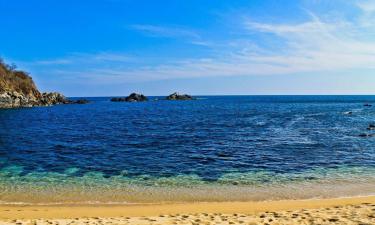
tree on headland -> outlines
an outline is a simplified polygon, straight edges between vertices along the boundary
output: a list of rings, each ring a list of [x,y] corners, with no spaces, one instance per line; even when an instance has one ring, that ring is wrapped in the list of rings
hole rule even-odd
[[[14,72],[14,70],[15,72],[17,68],[16,64],[12,63],[13,64],[7,65],[7,66],[9,70]]]
[[[17,70],[17,66],[14,64],[6,64],[3,59],[0,58],[0,91],[2,92],[6,90],[9,90],[16,91],[25,95],[31,95],[40,96],[40,94],[31,78],[28,73],[21,70]]]

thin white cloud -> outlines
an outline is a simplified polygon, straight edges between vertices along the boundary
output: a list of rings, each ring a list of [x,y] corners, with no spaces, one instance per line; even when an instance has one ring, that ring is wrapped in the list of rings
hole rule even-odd
[[[141,81],[146,80],[222,76],[257,75],[284,74],[310,72],[321,72],[340,71],[351,69],[375,69],[375,40],[368,41],[367,33],[360,30],[364,27],[359,27],[356,23],[345,21],[326,22],[321,20],[316,16],[312,15],[310,20],[302,23],[294,24],[271,24],[255,22],[248,20],[244,21],[244,29],[253,33],[267,33],[281,39],[282,51],[273,51],[272,45],[267,48],[253,47],[248,50],[246,45],[242,45],[242,48],[227,50],[218,57],[214,57],[203,59],[197,59],[187,60],[159,65],[151,67],[146,67],[123,71],[121,70],[107,72],[117,79],[124,77]],[[249,46],[253,45],[253,41],[249,40]]]
[[[315,17],[310,21],[294,25],[281,25],[263,24],[251,22],[247,22],[247,28],[251,30],[255,30],[259,32],[268,32],[278,36],[284,40],[284,47],[288,49],[287,54],[281,55],[276,54],[271,57],[256,57],[255,60],[267,60],[268,63],[274,62],[281,63],[290,68],[295,68],[296,72],[305,72],[319,70],[336,70],[352,68],[374,68],[375,52],[375,40],[369,40],[365,32],[359,30],[358,24],[352,23],[345,21],[331,23],[322,21]]]
[[[228,40],[225,47],[203,40],[196,40],[197,44],[210,45],[217,54],[200,59],[188,59],[148,65],[123,67],[125,62],[129,62],[126,55],[99,54],[86,58],[98,62],[90,68],[63,71],[59,74],[71,74],[96,80],[100,82],[133,82],[155,80],[203,77],[269,75],[298,73],[346,71],[352,69],[375,69],[375,40],[373,36],[375,28],[362,23],[363,18],[373,11],[371,4],[359,4],[358,8],[361,13],[358,17],[350,20],[324,20],[313,14],[307,21],[293,24],[286,24],[264,23],[246,19],[242,21],[244,37],[240,40],[236,39]],[[134,25],[134,29],[156,36],[169,37],[199,38],[196,33],[188,30],[177,28],[170,28],[148,25]],[[269,35],[280,40],[276,46],[270,45],[266,46],[258,44],[263,40],[253,40],[254,34]],[[111,68],[103,67],[100,63],[107,60],[112,61]],[[246,40],[246,33],[250,34]]]
[[[375,27],[375,1],[371,0],[366,0],[364,1],[359,1],[357,4],[357,5],[360,10],[362,10],[362,14],[359,19],[359,24],[363,27],[369,28],[371,27]]]
[[[202,62],[198,60],[194,60],[176,65],[163,65],[149,69],[133,71],[147,77],[154,78],[158,77],[165,78],[192,77],[254,75],[295,73],[321,71],[332,71],[352,69],[375,69],[375,40],[369,40],[367,33],[359,29],[365,29],[354,22],[344,21],[326,22],[322,21],[316,16],[312,15],[311,19],[303,23],[293,24],[271,24],[255,22],[249,20],[245,21],[245,29],[258,33],[269,33],[283,40],[281,47],[285,50],[281,51],[272,52],[272,47],[258,51],[244,51],[245,47],[236,51],[227,52],[226,56],[219,58],[212,58],[208,61]]]
[[[61,58],[61,59],[44,60],[38,60],[33,62],[33,64],[42,65],[65,65],[73,63],[73,61],[69,59],[65,58]]]
[[[132,29],[137,30],[151,36],[158,37],[162,37],[175,38],[175,37],[179,38],[183,37],[188,38],[199,39],[200,37],[198,33],[192,30],[186,29],[187,28],[173,27],[160,26],[145,24],[136,24],[131,26]]]
[[[37,60],[33,62],[32,63],[32,64],[37,65],[47,65],[45,66],[52,65],[50,66],[57,65],[71,65],[84,63],[85,64],[97,64],[105,62],[129,62],[133,60],[135,58],[125,54],[121,54],[105,52],[100,52],[98,53],[73,53],[67,56],[61,58],[46,60]]]
[[[359,1],[357,4],[359,8],[363,11],[367,13],[374,13],[375,11],[375,1],[371,0],[367,0],[369,1]]]

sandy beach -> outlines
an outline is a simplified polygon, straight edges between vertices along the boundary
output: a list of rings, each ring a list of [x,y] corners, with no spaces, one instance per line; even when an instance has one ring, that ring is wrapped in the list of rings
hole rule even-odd
[[[5,225],[12,224],[58,224],[62,225],[69,224],[375,224],[375,197],[356,197],[352,198],[326,199],[273,201],[259,202],[227,202],[175,203],[130,205],[81,205],[47,206],[29,205],[25,206],[5,205],[0,206],[0,222]]]

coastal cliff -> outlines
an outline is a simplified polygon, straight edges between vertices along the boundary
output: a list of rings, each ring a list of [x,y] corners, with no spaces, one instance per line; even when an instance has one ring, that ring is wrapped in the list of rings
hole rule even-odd
[[[6,65],[0,58],[0,108],[11,108],[24,107],[43,106],[47,106],[57,104],[65,104],[70,102],[61,94],[56,92],[52,93],[40,93],[31,77],[26,72],[19,70],[18,71],[14,65]]]

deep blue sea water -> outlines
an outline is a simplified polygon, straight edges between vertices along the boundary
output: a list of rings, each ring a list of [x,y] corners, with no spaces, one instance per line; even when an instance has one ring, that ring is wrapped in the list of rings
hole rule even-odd
[[[338,182],[343,182],[359,193],[343,190],[342,194],[369,194],[375,178],[375,137],[358,137],[364,133],[371,134],[375,132],[367,129],[368,125],[375,122],[375,107],[365,107],[364,103],[375,103],[375,96],[201,96],[195,101],[153,101],[138,103],[109,102],[109,98],[88,98],[92,103],[84,105],[59,105],[51,107],[0,110],[0,201],[8,202],[23,201],[89,201],[93,200],[108,201],[145,201],[155,198],[159,200],[185,200],[190,197],[178,198],[184,193],[161,195],[163,187],[169,190],[202,190],[206,187],[213,189],[218,186],[250,196],[255,187],[280,188],[293,184],[297,186],[303,184],[303,190],[311,184],[330,184],[332,188]],[[104,200],[87,193],[106,193],[102,190],[117,194],[108,195]],[[313,191],[305,196],[312,197],[321,196],[322,192]],[[212,191],[209,200],[222,199]],[[225,194],[224,199],[231,200],[230,194]],[[363,186],[357,190],[354,185],[359,183]],[[67,192],[71,194],[69,198],[62,194]]]

